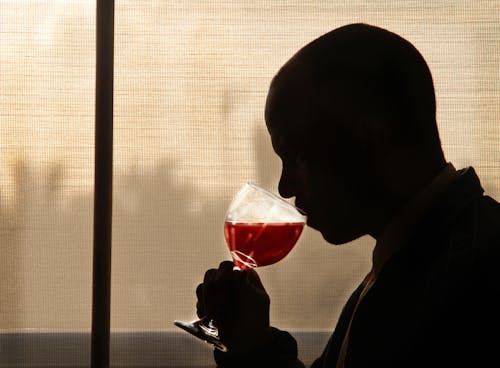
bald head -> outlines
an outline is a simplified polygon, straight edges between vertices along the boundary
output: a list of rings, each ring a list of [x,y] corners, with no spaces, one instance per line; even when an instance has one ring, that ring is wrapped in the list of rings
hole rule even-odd
[[[377,141],[385,146],[411,148],[431,157],[442,156],[435,116],[436,105],[432,77],[425,60],[413,45],[399,36],[384,29],[364,24],[352,24],[334,30],[311,42],[294,55],[280,70],[272,82],[266,106],[266,119],[269,129],[285,133],[289,139],[306,151],[327,150],[335,136],[340,139],[336,143],[357,144],[356,139],[361,139],[360,143],[371,137],[372,144]]]

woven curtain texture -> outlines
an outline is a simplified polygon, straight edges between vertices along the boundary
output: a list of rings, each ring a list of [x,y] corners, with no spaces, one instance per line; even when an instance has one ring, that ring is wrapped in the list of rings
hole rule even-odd
[[[82,329],[90,329],[92,284],[92,239],[94,126],[95,42],[95,1],[34,1],[2,0],[0,7],[0,331],[36,329],[56,331]]]
[[[178,1],[116,1],[115,29],[114,182],[112,281],[112,329],[116,331],[153,330],[176,330],[171,321],[195,319],[195,290],[205,271],[230,258],[223,236],[223,219],[231,197],[244,181],[252,180],[275,192],[281,168],[265,130],[263,112],[268,86],[274,74],[301,46],[332,29],[353,22],[365,22],[387,28],[407,38],[422,52],[432,71],[436,89],[439,127],[446,157],[459,168],[473,164],[479,174],[487,194],[500,199],[500,3],[496,0],[444,1],[266,1],[262,0]],[[0,135],[0,330],[90,330],[93,181],[93,138],[95,31],[94,1],[3,1],[0,12]],[[292,252],[282,262],[258,270],[271,297],[271,320],[274,325],[294,330],[331,331],[350,292],[370,268],[373,239],[366,237],[340,247],[328,245],[316,231],[307,229]]]

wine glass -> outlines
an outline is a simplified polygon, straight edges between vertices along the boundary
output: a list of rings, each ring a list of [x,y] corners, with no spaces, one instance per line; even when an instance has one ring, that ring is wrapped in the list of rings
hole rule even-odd
[[[270,192],[251,182],[247,182],[240,189],[234,197],[227,211],[224,226],[224,235],[231,254],[235,270],[242,270],[274,264],[284,258],[293,248],[301,234],[305,224],[305,217],[290,203]],[[203,340],[214,345],[214,347],[222,351],[227,351],[226,347],[220,340],[216,322],[211,318],[206,317],[190,322],[174,321],[175,325]]]

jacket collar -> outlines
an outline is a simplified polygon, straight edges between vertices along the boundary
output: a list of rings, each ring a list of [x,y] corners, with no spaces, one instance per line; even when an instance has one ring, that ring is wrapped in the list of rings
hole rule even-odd
[[[424,217],[434,203],[444,192],[460,175],[451,163],[448,163],[439,173],[410,200],[394,217],[388,224],[378,239],[375,247],[373,251],[373,263],[372,272],[374,276],[379,272],[384,263],[401,247],[406,243],[411,236],[415,228]]]
[[[439,251],[437,248],[442,247],[444,243],[437,241],[449,232],[450,226],[463,210],[475,200],[482,196],[484,190],[476,173],[472,167],[468,167],[457,172],[458,176],[441,194],[428,208],[419,221],[413,228],[412,232],[408,235],[407,240],[384,264],[380,272],[392,268],[391,264],[397,259],[404,257],[414,257],[419,254],[426,259],[429,255]]]

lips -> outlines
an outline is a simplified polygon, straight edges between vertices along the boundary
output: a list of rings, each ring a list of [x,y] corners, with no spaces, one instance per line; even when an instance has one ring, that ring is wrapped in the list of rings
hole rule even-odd
[[[295,201],[295,205],[296,207],[302,215],[306,216],[306,224],[310,227],[315,228],[314,221],[315,223],[314,216],[313,214],[312,214],[308,205],[300,200],[296,199]]]
[[[295,202],[295,206],[300,213],[305,216],[309,215],[308,214],[308,211],[306,206],[300,201],[296,199]]]
[[[296,206],[297,209],[303,216],[307,216],[307,211],[305,210],[300,207]]]

